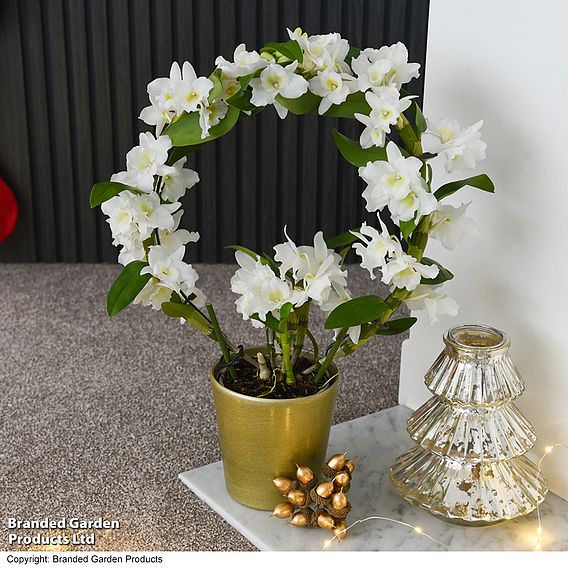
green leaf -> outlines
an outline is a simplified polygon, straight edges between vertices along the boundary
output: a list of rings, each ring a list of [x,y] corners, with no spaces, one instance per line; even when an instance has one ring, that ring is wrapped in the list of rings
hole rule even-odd
[[[285,98],[280,95],[276,95],[276,100],[294,114],[301,115],[315,112],[322,98],[308,91],[300,97],[293,99],[289,99]]]
[[[269,312],[266,316],[266,321],[261,320],[258,314],[251,315],[251,319],[261,322],[264,326],[268,327],[277,333],[281,332],[280,328],[280,324],[279,320],[274,317],[272,313]]]
[[[241,88],[241,92],[242,92],[247,89],[248,86],[251,80],[251,79],[255,77],[255,73],[250,73],[250,74],[240,77],[238,80],[240,84]]]
[[[184,302],[183,298],[176,292],[174,291],[171,296],[170,298],[170,302],[181,304],[185,303]]]
[[[347,162],[357,167],[366,166],[368,162],[373,162],[378,160],[385,161],[387,158],[385,148],[373,147],[366,149],[362,148],[359,143],[350,139],[334,129],[333,132],[333,138],[341,154]]]
[[[136,297],[149,280],[152,274],[147,274],[141,275],[140,272],[148,263],[141,261],[133,261],[123,268],[123,269],[112,285],[107,295],[107,312],[110,317],[115,316],[129,305]]]
[[[335,249],[339,248],[344,247],[353,243],[358,240],[357,236],[353,235],[351,231],[350,231],[348,231],[333,237],[326,240],[326,244],[329,249]],[[359,227],[352,230],[353,231],[359,231]]]
[[[270,42],[266,44],[263,48],[261,48],[260,52],[267,52],[273,54],[277,52],[291,60],[291,61],[296,60],[301,64],[303,60],[303,54],[301,49],[298,43],[294,40],[290,40],[284,43],[278,43]]]
[[[465,186],[471,186],[488,192],[493,193],[495,189],[493,182],[486,174],[481,174],[476,176],[448,183],[440,187],[434,194],[438,201],[454,193]]]
[[[391,335],[395,335],[403,333],[412,327],[416,322],[418,318],[412,317],[407,317],[409,318],[404,318],[393,320],[388,321],[384,324],[380,326],[377,326],[376,334],[386,336]]]
[[[243,76],[238,79],[242,91],[246,90],[248,86],[250,83],[251,79],[258,77],[259,77],[263,69],[261,68],[252,73]]]
[[[170,317],[182,318],[186,321],[209,337],[214,338],[215,334],[213,327],[206,317],[202,314],[192,305],[170,301],[163,303],[161,307],[164,314]]]
[[[269,266],[273,271],[275,274],[279,275],[279,267],[275,261],[266,253],[263,253],[261,260],[262,263]]]
[[[246,89],[242,89],[231,97],[226,100],[227,104],[243,111],[251,111],[257,108],[250,101],[252,94],[250,90]]]
[[[181,158],[190,154],[198,150],[203,144],[195,144],[197,145],[192,145],[176,147],[172,148],[170,155],[167,162],[168,165],[172,165],[177,162]]]
[[[100,205],[110,199],[114,197],[123,191],[139,192],[134,188],[118,182],[108,182],[101,182],[93,185],[90,196],[90,207],[93,208]]]
[[[209,136],[203,139],[201,137],[201,129],[199,125],[199,112],[194,112],[182,115],[179,119],[168,126],[164,132],[171,138],[174,147],[196,145],[206,143],[218,138],[224,135],[232,129],[238,120],[240,114],[240,110],[233,106],[229,106],[226,116],[216,125],[212,127],[209,132]]]
[[[345,260],[345,258],[351,249],[351,245],[349,245],[344,248],[338,253],[342,259],[341,262],[342,264]]]
[[[408,221],[401,221],[400,223],[400,227],[403,237],[407,242],[409,237],[416,227],[416,219],[412,219]]]
[[[208,77],[213,83],[213,87],[209,94],[208,101],[211,103],[221,95],[223,90],[222,84],[218,77],[218,73],[217,72],[221,70],[216,70]]]
[[[357,57],[361,53],[361,49],[356,47],[351,47],[349,50],[345,59],[345,61],[350,67],[352,59]]]
[[[424,264],[429,266],[434,265],[438,266],[439,270],[438,275],[434,278],[429,279],[425,278],[421,278],[421,284],[430,285],[438,285],[443,283],[454,278],[454,274],[445,268],[438,262],[426,257],[423,257],[420,262]]]
[[[414,102],[413,105],[415,112],[415,123],[418,134],[420,135],[427,130],[427,122],[418,104]]]
[[[250,256],[255,260],[259,259],[259,255],[255,252],[250,249],[247,248],[239,245],[228,245],[223,248],[237,250],[242,252]]]
[[[325,329],[332,329],[348,327],[364,324],[376,320],[384,312],[388,309],[388,305],[379,297],[374,295],[369,295],[350,300],[340,305],[333,310],[328,317],[325,323]]]
[[[280,321],[283,322],[287,320],[291,313],[292,312],[293,304],[289,302],[286,302],[280,309]]]
[[[365,99],[364,93],[360,92],[356,92],[349,95],[345,101],[338,105],[332,105],[328,111],[323,115],[328,117],[349,118],[353,118],[355,113],[360,113],[366,115],[370,114],[371,109]]]

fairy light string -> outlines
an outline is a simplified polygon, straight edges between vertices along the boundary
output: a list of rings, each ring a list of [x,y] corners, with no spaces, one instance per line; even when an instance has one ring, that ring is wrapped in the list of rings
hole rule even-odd
[[[542,537],[543,531],[541,514],[540,509],[540,503],[537,502],[536,509],[537,515],[537,519],[536,540],[534,546],[529,550],[534,551],[538,551],[542,550]],[[568,449],[567,445],[560,443],[556,443],[549,446],[546,446],[543,455],[539,458],[536,477],[537,483],[542,473],[542,466],[544,461],[556,448],[560,447],[566,449]]]
[[[378,515],[376,516],[371,516],[355,521],[350,525],[339,535],[334,535],[331,539],[325,540],[321,551],[327,550],[334,542],[339,541],[346,536],[347,532],[355,526],[369,521],[376,520],[388,522],[409,528],[416,533],[426,538],[447,550],[449,550],[447,545],[424,532],[422,528],[393,518]],[[537,519],[536,540],[534,545],[529,551],[538,551],[542,550],[542,539],[543,531],[542,518],[540,508],[540,503],[537,503],[536,508]],[[555,449],[560,448],[568,449],[568,445],[561,443],[556,443],[549,446],[546,446],[543,455],[539,458],[536,477],[537,483],[540,478],[544,461]]]
[[[447,545],[441,542],[424,532],[422,528],[393,518],[382,516],[370,516],[363,519],[360,519],[354,522],[345,529],[340,535],[342,536],[336,535],[332,538],[325,541],[321,551],[325,551],[333,542],[338,541],[345,536],[350,529],[356,525],[359,524],[374,520],[378,520],[397,524],[409,528],[421,536],[426,538],[448,550]]]

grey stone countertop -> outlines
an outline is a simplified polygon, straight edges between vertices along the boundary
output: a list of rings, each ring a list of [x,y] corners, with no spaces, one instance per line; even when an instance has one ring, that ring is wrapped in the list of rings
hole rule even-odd
[[[220,460],[213,406],[207,378],[209,368],[218,355],[218,346],[197,332],[153,310],[134,305],[110,322],[105,311],[105,296],[120,267],[111,265],[50,265],[0,264],[0,507],[3,533],[0,550],[10,551],[34,549],[9,545],[6,518],[33,519],[71,517],[90,519],[101,517],[120,521],[118,530],[98,530],[96,546],[73,546],[71,550],[255,550],[252,545],[196,497],[178,479],[178,473]],[[397,402],[401,336],[378,338],[339,364],[343,378],[334,421],[339,423],[392,406]],[[198,265],[200,284],[214,304],[223,327],[239,343],[250,345],[262,341],[262,333],[240,318],[233,307],[235,297],[228,289],[234,265]],[[349,267],[351,291],[356,295],[386,292],[357,267]],[[314,310],[315,328],[324,321],[321,315]]]

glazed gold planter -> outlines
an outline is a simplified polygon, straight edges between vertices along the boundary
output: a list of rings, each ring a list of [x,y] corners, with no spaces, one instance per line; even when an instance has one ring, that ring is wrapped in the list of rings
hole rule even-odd
[[[295,463],[307,465],[317,472],[325,458],[339,381],[338,375],[325,390],[308,397],[282,400],[254,398],[231,391],[220,384],[216,377],[218,370],[217,364],[211,371],[210,378],[217,418],[217,423],[227,491],[239,503],[255,509],[270,510],[283,498],[273,485],[272,479],[279,475],[294,475]],[[337,369],[330,365],[330,374],[337,375]],[[248,351],[257,353],[260,349],[252,349]]]

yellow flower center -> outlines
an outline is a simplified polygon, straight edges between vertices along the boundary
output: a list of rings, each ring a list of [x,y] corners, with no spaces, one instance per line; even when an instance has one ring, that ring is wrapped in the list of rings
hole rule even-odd
[[[187,94],[186,99],[188,103],[193,103],[199,100],[200,98],[200,96],[198,92],[194,90],[193,90]]]
[[[273,89],[278,90],[280,87],[280,77],[277,75],[273,75],[268,78],[268,81],[270,85],[271,85]]]

